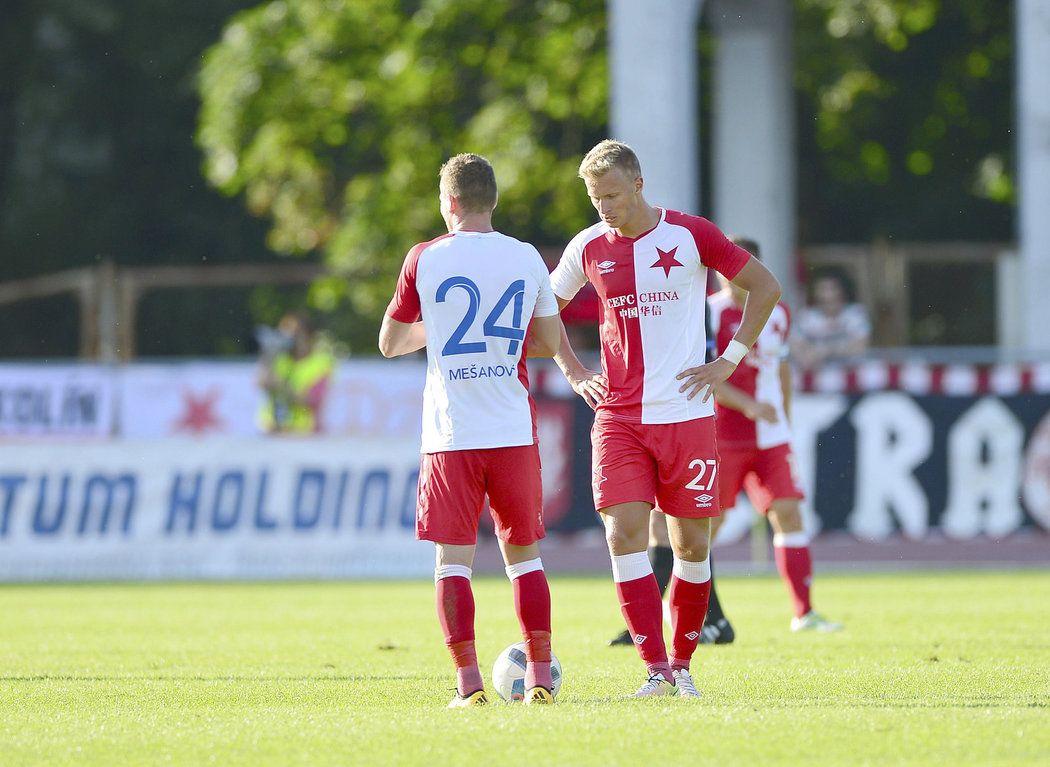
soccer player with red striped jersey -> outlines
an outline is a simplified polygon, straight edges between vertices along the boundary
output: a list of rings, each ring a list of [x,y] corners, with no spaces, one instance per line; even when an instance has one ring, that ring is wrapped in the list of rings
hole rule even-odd
[[[525,703],[552,703],[550,594],[537,543],[544,535],[541,480],[534,405],[529,392],[525,356],[550,356],[557,350],[562,326],[546,268],[536,248],[493,230],[491,218],[498,197],[492,165],[478,155],[464,154],[452,158],[440,169],[440,205],[449,233],[409,250],[380,331],[379,347],[387,358],[427,348],[428,367],[424,395],[421,463],[417,507],[417,538],[436,543],[435,577],[439,620],[457,671],[457,692],[449,707],[473,706],[488,703],[475,651],[474,610],[471,577],[479,519],[487,495],[509,578],[513,585],[515,606],[526,647]]]
[[[723,514],[733,507],[740,492],[745,490],[756,509],[767,516],[774,531],[774,549],[777,568],[791,595],[795,613],[790,630],[836,631],[843,626],[827,620],[813,610],[810,598],[812,567],[808,536],[803,527],[800,502],[803,497],[790,444],[791,371],[787,360],[790,317],[788,307],[778,302],[750,352],[716,393],[716,429],[721,465],[718,487]],[[720,274],[723,290],[710,298],[712,330],[719,352],[726,350],[743,319],[747,294]],[[759,247],[752,239],[734,237],[734,242],[758,259]],[[720,633],[729,625],[725,617],[708,614],[708,621],[714,621],[713,630]],[[721,517],[712,524],[716,533]]]
[[[605,528],[621,610],[649,676],[634,697],[667,695],[700,696],[688,669],[700,635],[710,592],[709,542],[712,518],[719,514],[712,390],[729,376],[752,345],[781,294],[774,275],[704,218],[651,206],[642,195],[644,184],[637,155],[626,144],[606,139],[586,154],[578,171],[601,220],[578,234],[568,245],[550,280],[561,308],[590,280],[599,296],[602,372],[588,370],[574,355],[563,333],[561,349],[554,357],[573,388],[596,411],[592,437],[592,491]],[[708,267],[725,275],[750,294],[742,321],[731,346],[716,360],[705,364],[704,312]],[[646,553],[651,508],[666,514],[674,556],[669,596],[673,641],[670,658],[663,639],[661,594]]]

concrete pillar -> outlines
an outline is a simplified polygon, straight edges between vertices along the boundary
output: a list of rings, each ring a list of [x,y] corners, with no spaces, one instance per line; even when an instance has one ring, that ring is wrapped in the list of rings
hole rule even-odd
[[[699,202],[699,128],[697,114],[697,28],[702,0],[609,0],[611,95],[610,111],[611,137],[629,143],[639,155],[645,185],[645,197],[651,204],[697,214]]]
[[[749,235],[759,243],[764,261],[782,283],[785,301],[794,305],[795,294],[796,208],[795,137],[792,71],[793,67],[792,9],[790,0],[712,0],[707,13],[717,39],[714,78],[713,152],[713,220],[727,233]]]
[[[1017,169],[1019,198],[1018,216],[1019,232],[1020,272],[1023,294],[1023,335],[1025,348],[1042,352],[1050,351],[1050,204],[1050,72],[1050,3],[1045,0],[1016,0],[1018,139]]]

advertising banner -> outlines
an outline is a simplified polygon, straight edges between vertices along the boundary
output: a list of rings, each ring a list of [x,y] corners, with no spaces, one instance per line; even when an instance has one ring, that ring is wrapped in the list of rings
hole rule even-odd
[[[813,528],[846,529],[861,539],[882,540],[898,532],[911,539],[921,539],[935,529],[951,540],[978,537],[1002,538],[1034,523],[1050,530],[1050,396],[1031,394],[1011,396],[913,396],[900,391],[884,391],[857,397],[811,395],[798,397],[794,418],[799,464],[811,496],[809,520]]]
[[[433,567],[433,546],[413,540],[419,457],[415,440],[261,439],[213,438],[209,439],[124,440],[92,445],[0,445],[0,580],[89,579],[405,577],[429,575]]]
[[[257,383],[258,367],[252,362],[189,362],[129,365],[119,370],[119,434],[126,437],[215,436],[251,436],[259,434],[258,415],[264,400],[263,393]],[[357,360],[339,363],[330,383],[321,419],[324,434],[331,436],[419,438],[422,413],[422,396],[426,367],[420,360],[395,361]]]
[[[333,378],[324,414],[325,436],[300,442],[259,437],[255,419],[261,402],[254,362],[139,364],[121,367],[0,365],[0,448],[11,447],[0,456],[0,547],[20,513],[48,528],[49,510],[66,504],[68,519],[86,513],[86,533],[100,503],[117,503],[129,483],[109,486],[102,477],[78,491],[74,478],[90,471],[90,461],[106,460],[99,470],[134,473],[136,493],[154,493],[145,504],[170,503],[172,476],[182,476],[186,459],[213,455],[219,468],[235,454],[266,468],[267,491],[299,479],[282,473],[301,456],[323,455],[326,461],[359,461],[358,456],[400,456],[415,471],[425,365],[420,359],[343,361]],[[931,533],[951,539],[1002,538],[1020,529],[1050,529],[1050,392],[1042,390],[1041,368],[1023,369],[1013,388],[991,373],[973,390],[854,390],[798,394],[793,409],[794,446],[802,485],[809,495],[802,506],[809,531],[845,530],[862,539],[885,540],[899,534],[919,541]],[[570,532],[597,527],[590,489],[590,428],[594,416],[550,365],[530,367],[538,409],[547,529]],[[723,528],[723,538],[746,534],[752,513],[742,500]],[[223,479],[220,501],[258,489],[245,479]],[[90,454],[69,440],[93,436]],[[52,440],[55,448],[37,451],[34,443]],[[206,473],[201,480],[205,496],[208,482],[222,478]],[[234,538],[223,532],[212,544],[216,546]],[[955,382],[958,372],[933,378]],[[175,498],[188,487],[183,479]],[[209,572],[220,572],[214,558]]]
[[[0,440],[90,438],[109,437],[114,429],[114,392],[112,371],[104,366],[67,364],[0,365]]]
[[[249,362],[184,362],[186,363],[140,364],[123,366],[118,372],[119,409],[118,426],[119,435],[127,438],[225,435],[230,436],[251,436],[259,433],[256,420],[263,401],[262,390],[256,385],[257,367]]]
[[[885,391],[856,396],[840,394],[798,394],[792,406],[793,446],[801,483],[808,496],[802,505],[806,529],[814,535],[822,530],[844,530],[861,539],[879,541],[899,535],[919,541],[934,533],[947,539],[1004,538],[1022,529],[1037,527],[1050,530],[1050,395],[1022,394],[1011,396],[916,396],[900,391]],[[587,470],[590,458],[589,429],[593,419],[590,410],[580,401],[576,408],[573,498],[571,508],[555,529],[574,531],[596,524]],[[742,495],[719,535],[719,542],[740,538],[750,529],[753,510]]]

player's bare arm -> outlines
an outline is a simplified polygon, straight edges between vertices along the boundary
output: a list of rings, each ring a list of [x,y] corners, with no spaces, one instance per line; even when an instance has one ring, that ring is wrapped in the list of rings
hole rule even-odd
[[[578,358],[572,348],[563,324],[559,322],[560,344],[557,352],[554,356],[554,360],[563,373],[575,392],[593,409],[608,395],[608,383],[604,375],[600,372],[588,369]],[[570,301],[557,297],[559,310],[563,310]]]
[[[760,420],[770,423],[776,423],[778,419],[776,410],[772,404],[755,399],[739,388],[728,383],[722,383],[715,392],[715,400],[719,404],[742,413],[751,420],[756,422]]]
[[[678,374],[677,379],[685,381],[678,391],[687,393],[687,398],[691,399],[701,393],[703,403],[711,397],[715,389],[731,375],[742,358],[754,344],[782,294],[776,277],[759,261],[752,257],[732,280],[734,284],[746,291],[748,296],[744,306],[740,326],[725,352],[710,363],[687,369]]]
[[[534,317],[530,324],[527,336],[527,342],[528,358],[542,357],[547,358],[554,357],[558,352],[561,346],[561,340],[565,333],[559,314],[545,317]]]
[[[387,314],[383,319],[379,335],[378,346],[384,357],[389,358],[408,354],[419,350],[426,346],[426,337],[423,322],[404,323],[393,319]]]
[[[788,361],[785,359],[780,361],[779,370],[779,377],[783,400],[783,404],[785,417],[789,423],[791,419],[791,409],[793,385],[793,380],[791,367]]]

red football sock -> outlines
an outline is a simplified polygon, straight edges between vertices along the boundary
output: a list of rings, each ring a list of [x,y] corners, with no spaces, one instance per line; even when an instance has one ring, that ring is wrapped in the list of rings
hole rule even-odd
[[[661,674],[669,681],[673,681],[667,657],[663,634],[662,617],[662,602],[659,587],[645,551],[635,554],[613,556],[613,571],[622,614],[641,658],[646,665],[650,675]]]
[[[460,695],[466,696],[484,687],[476,656],[474,627],[475,607],[469,578],[462,575],[439,577],[436,583],[436,597],[439,620],[451,655],[457,670],[457,688]],[[470,569],[463,567],[468,574]]]
[[[553,689],[551,669],[551,602],[548,582],[539,560],[535,559],[519,565],[508,566],[507,570],[512,579],[516,611],[526,647],[526,659],[525,689],[541,686],[549,690]],[[521,574],[516,574],[523,569],[529,570]]]
[[[673,669],[689,669],[691,658],[699,641],[704,620],[707,613],[712,584],[708,559],[703,562],[693,562],[683,561],[676,558],[669,591],[669,598],[672,627],[672,655],[670,661]]]
[[[810,592],[812,576],[812,563],[809,545],[799,547],[774,545],[775,560],[779,574],[789,589],[794,606],[796,616],[800,617],[811,611]]]

